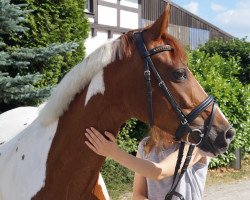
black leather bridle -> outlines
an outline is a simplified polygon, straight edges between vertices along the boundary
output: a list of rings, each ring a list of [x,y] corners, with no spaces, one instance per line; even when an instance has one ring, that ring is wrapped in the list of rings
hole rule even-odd
[[[194,147],[200,145],[205,137],[207,136],[211,129],[214,119],[216,109],[218,105],[215,101],[213,96],[209,96],[200,104],[187,115],[184,114],[168,88],[158,72],[152,61],[151,56],[155,54],[160,53],[164,51],[174,51],[173,47],[169,45],[165,45],[154,48],[148,51],[143,39],[142,32],[135,32],[134,35],[134,40],[144,62],[144,75],[146,83],[147,91],[147,101],[148,105],[149,117],[150,126],[152,127],[154,123],[153,107],[152,100],[151,77],[151,70],[157,80],[158,84],[164,95],[171,105],[172,106],[180,121],[180,124],[175,133],[174,139],[177,141],[181,141],[180,147],[174,174],[172,186],[170,190],[166,195],[165,200],[171,200],[173,196],[176,196],[183,200],[185,199],[181,194],[175,191],[180,181],[188,166],[191,159]],[[199,129],[191,129],[190,125],[201,113],[209,107],[213,103],[212,110],[208,118],[205,126],[203,132]],[[185,133],[187,133],[187,141],[190,145],[187,153],[186,158],[180,173],[178,180],[175,180],[178,174],[182,161],[185,144],[186,142],[182,141],[182,138]],[[200,138],[198,142],[194,144],[189,141],[189,134],[198,134]]]

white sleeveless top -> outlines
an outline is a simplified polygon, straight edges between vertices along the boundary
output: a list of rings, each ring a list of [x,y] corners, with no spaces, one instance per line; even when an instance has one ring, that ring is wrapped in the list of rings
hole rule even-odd
[[[195,163],[192,167],[187,169],[186,173],[185,173],[180,181],[179,185],[177,187],[176,191],[183,195],[186,200],[202,200],[202,197],[205,185],[206,178],[208,166],[208,161],[206,164],[200,163]],[[172,183],[173,177],[168,177],[161,180],[153,180],[149,178],[146,178],[147,184],[147,196],[149,200],[164,200],[165,196],[169,191],[171,187]],[[158,163],[179,148],[178,144],[172,146],[157,153],[155,149],[153,148],[150,153],[146,157],[144,150],[144,145],[149,138],[150,137],[145,137],[140,143],[138,147],[138,152],[143,159],[152,161]],[[179,198],[173,196],[172,200],[179,200]]]

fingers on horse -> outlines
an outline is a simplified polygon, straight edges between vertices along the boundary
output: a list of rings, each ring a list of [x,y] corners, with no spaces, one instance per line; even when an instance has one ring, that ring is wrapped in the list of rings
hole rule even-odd
[[[112,135],[114,134],[108,133],[110,132],[105,131],[105,134],[111,141],[116,143],[116,138]]]
[[[96,143],[95,139],[92,138],[91,135],[92,134],[86,133],[85,134],[90,143],[94,146],[95,146],[96,149],[98,146],[99,146],[97,142]]]
[[[95,148],[98,148],[100,146],[100,142],[98,138],[96,138],[94,134],[90,132],[91,133],[87,132],[89,133],[85,133],[85,134],[87,138],[94,147],[95,145]]]
[[[91,127],[91,130],[98,139],[103,143],[107,142],[106,141],[106,140],[100,132],[95,129],[96,128]]]
[[[96,143],[100,144],[101,142],[101,141],[96,135],[93,130],[89,129],[86,129],[86,130],[89,135],[90,136],[91,136],[93,140],[95,140]]]
[[[85,141],[85,144],[92,150],[96,153],[98,154],[98,153],[97,149],[90,143],[91,142]]]

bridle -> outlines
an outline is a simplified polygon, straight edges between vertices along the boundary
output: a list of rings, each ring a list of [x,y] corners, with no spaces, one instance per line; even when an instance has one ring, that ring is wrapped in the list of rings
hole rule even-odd
[[[176,196],[183,200],[185,199],[181,194],[175,191],[178,185],[178,184],[186,170],[191,159],[194,147],[200,145],[207,136],[211,129],[213,124],[216,109],[218,105],[215,101],[213,96],[209,96],[201,103],[187,115],[185,115],[171,93],[171,92],[161,77],[153,63],[151,57],[152,55],[166,51],[174,51],[173,47],[169,45],[165,45],[161,46],[148,50],[143,39],[142,32],[135,32],[134,37],[135,43],[144,61],[144,77],[146,82],[147,92],[147,100],[149,116],[150,127],[152,127],[154,123],[153,107],[152,100],[151,77],[151,70],[157,80],[158,84],[164,95],[171,105],[172,106],[180,121],[180,124],[175,133],[174,137],[175,141],[180,141],[179,153],[178,156],[174,174],[173,181],[170,191],[166,194],[165,200],[171,200],[173,196]],[[191,129],[190,125],[201,113],[209,107],[213,102],[212,110],[208,118],[205,126],[203,132],[199,129]],[[185,144],[182,138],[185,133],[187,133],[187,139],[190,146],[187,153],[186,158],[180,173],[178,180],[175,180],[181,165]],[[200,140],[195,144],[190,142],[189,139],[190,134],[194,134],[198,133]]]

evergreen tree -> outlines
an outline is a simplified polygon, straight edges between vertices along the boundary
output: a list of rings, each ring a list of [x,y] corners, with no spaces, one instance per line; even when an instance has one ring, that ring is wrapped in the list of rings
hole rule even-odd
[[[55,55],[75,50],[79,44],[71,43],[53,44],[47,47],[31,48],[26,48],[16,45],[15,42],[10,43],[12,35],[23,33],[29,29],[19,24],[24,21],[26,15],[32,11],[25,9],[21,9],[26,5],[17,5],[11,4],[9,0],[0,0],[0,111],[4,111],[22,105],[35,105],[45,98],[49,96],[50,87],[41,87],[39,80],[42,76],[38,73],[35,73],[35,69],[40,70],[36,68],[36,63],[41,62],[45,62]],[[33,72],[29,70],[33,68]]]
[[[62,43],[74,41],[80,44],[74,52],[69,52],[55,56],[45,63],[43,62],[37,62],[36,65],[32,65],[29,69],[33,72],[37,72],[37,67],[42,75],[41,86],[56,85],[67,72],[84,58],[85,54],[84,40],[89,36],[89,26],[88,19],[85,14],[85,8],[86,0],[12,0],[10,1],[17,4],[22,3],[29,5],[26,7],[34,12],[29,13],[26,21],[21,23],[30,29],[24,33],[20,32],[17,34],[13,34],[11,38],[5,42],[9,44],[14,43],[24,47],[28,47],[30,48],[44,46],[58,42]],[[35,70],[32,66],[36,66]]]

